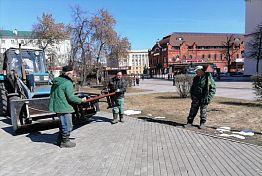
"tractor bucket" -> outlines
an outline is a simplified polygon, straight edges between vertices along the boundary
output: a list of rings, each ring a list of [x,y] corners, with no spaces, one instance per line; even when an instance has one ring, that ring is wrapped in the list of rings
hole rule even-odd
[[[48,111],[48,105],[49,97],[30,99],[22,99],[18,97],[11,97],[10,100],[10,114],[12,125],[15,132],[19,128],[27,126],[31,124],[35,121],[40,119],[53,118],[57,115]]]

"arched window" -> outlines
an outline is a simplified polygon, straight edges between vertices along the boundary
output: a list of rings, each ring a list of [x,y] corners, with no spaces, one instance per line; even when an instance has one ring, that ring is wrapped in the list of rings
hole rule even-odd
[[[205,55],[203,53],[202,56],[203,60],[205,57]]]

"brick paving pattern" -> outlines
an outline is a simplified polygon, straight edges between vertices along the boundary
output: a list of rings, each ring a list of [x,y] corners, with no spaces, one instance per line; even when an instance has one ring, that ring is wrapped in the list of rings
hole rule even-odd
[[[57,176],[61,175],[76,176],[134,176],[138,175],[145,176],[196,175],[216,175],[257,176],[262,175],[262,147],[236,142],[204,135],[169,125],[128,117],[125,118],[125,122],[112,125],[110,123],[111,114],[100,112],[97,116],[93,117],[94,121],[90,123],[77,128],[72,132],[72,137],[74,137],[77,144],[76,148],[66,149],[61,149],[52,143],[55,143],[58,129],[51,129],[35,133],[30,133],[13,136],[10,125],[4,117],[0,117],[0,176],[16,176],[20,175],[27,176],[35,175],[40,176]]]

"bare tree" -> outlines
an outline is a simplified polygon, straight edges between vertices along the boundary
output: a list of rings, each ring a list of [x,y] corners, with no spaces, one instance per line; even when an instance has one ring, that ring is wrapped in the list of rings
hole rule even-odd
[[[99,83],[99,79],[98,79],[101,75],[102,68],[101,66],[99,67],[100,58],[105,56],[109,54],[110,52],[110,46],[116,44],[117,37],[117,33],[115,32],[114,27],[116,23],[115,19],[111,16],[107,10],[101,9],[98,12],[98,14],[94,16],[91,20],[91,25],[94,30],[94,32],[92,38],[94,53],[96,57],[97,61],[97,72],[96,76],[97,80],[97,84]]]
[[[129,51],[131,47],[129,42],[127,38],[126,37],[122,38],[118,37],[116,42],[117,43],[113,45],[112,44],[110,53],[108,57],[109,60],[112,64],[113,65],[117,67],[119,67],[119,63],[124,61],[128,56],[128,49]]]
[[[227,37],[226,41],[221,45],[223,45],[225,49],[221,51],[223,52],[222,53],[225,57],[227,61],[228,71],[228,73],[230,73],[231,67],[231,61],[234,55],[239,51],[240,43],[240,39],[233,35],[229,35],[231,36]]]
[[[52,18],[52,14],[46,14],[44,12],[41,18],[38,17],[38,23],[34,25],[33,26],[33,34],[32,38],[33,38],[37,39],[37,43],[39,47],[43,49],[44,51],[49,47],[47,46],[51,46],[57,42],[67,39],[69,35],[67,29],[63,23],[56,23],[53,17]],[[51,55],[53,54],[51,53],[50,53]]]
[[[259,24],[255,30],[256,31],[252,34],[252,38],[247,44],[248,49],[247,50],[248,52],[246,53],[248,58],[252,59],[256,59],[256,69],[257,75],[259,72],[259,63],[262,58],[262,24]]]
[[[74,63],[78,63],[76,68],[81,75],[82,84],[86,84],[87,79],[86,81],[87,75],[91,73],[92,71],[92,64],[93,66],[92,59],[93,55],[92,50],[91,38],[93,33],[89,18],[87,17],[86,16],[86,12],[82,11],[79,6],[72,7],[72,9],[73,14],[72,15],[74,23],[70,26],[69,27],[71,32],[72,50],[72,55],[71,62]]]

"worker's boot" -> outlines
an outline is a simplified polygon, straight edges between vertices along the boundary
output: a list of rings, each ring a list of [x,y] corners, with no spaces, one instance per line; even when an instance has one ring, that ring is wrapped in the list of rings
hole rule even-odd
[[[201,119],[200,122],[199,130],[200,129],[204,129],[205,128],[205,124],[206,120],[205,119]]]
[[[188,117],[187,125],[186,123],[183,127],[185,128],[189,128],[193,126],[193,119],[189,119]]]
[[[60,146],[62,139],[62,135],[59,131],[56,143],[59,147]]]
[[[62,148],[71,148],[76,146],[76,143],[70,141],[69,136],[65,136],[67,137],[62,137],[62,140],[60,146]]]
[[[118,114],[113,114],[113,119],[111,123],[114,124],[118,123]]]
[[[124,122],[123,119],[123,114],[119,114],[119,120],[120,122]]]

